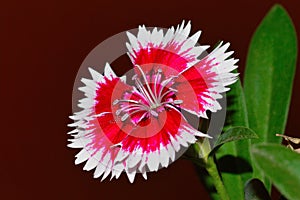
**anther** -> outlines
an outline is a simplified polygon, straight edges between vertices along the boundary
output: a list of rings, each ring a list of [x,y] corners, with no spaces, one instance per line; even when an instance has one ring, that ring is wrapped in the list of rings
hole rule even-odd
[[[158,117],[158,113],[156,111],[152,110],[150,110],[150,112],[154,117]]]
[[[136,73],[132,78],[132,80],[136,80],[138,75]]]
[[[119,114],[123,111],[120,109],[119,108],[116,112],[117,117],[119,115],[121,115]]]
[[[113,105],[115,105],[119,103],[119,100],[117,98],[115,101],[114,99]]]
[[[129,116],[126,112],[121,118],[121,121],[124,122]]]
[[[182,104],[183,102],[183,100],[174,100],[173,103],[176,104]]]

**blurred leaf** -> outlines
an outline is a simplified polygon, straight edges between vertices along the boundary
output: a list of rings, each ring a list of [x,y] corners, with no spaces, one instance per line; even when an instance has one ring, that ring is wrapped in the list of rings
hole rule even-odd
[[[286,197],[291,200],[298,200],[300,195],[299,196],[300,180],[300,154],[297,153],[283,146],[276,144],[258,144],[253,147],[251,151],[253,156],[253,160],[261,171],[267,176],[281,193]]]
[[[295,71],[297,51],[297,42],[295,30],[291,20],[284,8],[279,5],[275,5],[268,13],[257,29],[251,41],[247,59],[244,83],[245,98],[248,109],[249,127],[258,135],[260,139],[251,142],[258,143],[265,142],[280,143],[280,138],[276,137],[274,133],[283,133],[285,128],[291,96],[293,80]],[[263,181],[266,185],[267,189],[270,189],[270,183],[264,179],[264,175],[254,167],[254,176]]]
[[[245,200],[271,200],[271,198],[268,193],[268,192],[265,187],[263,183],[258,179],[252,179],[246,183],[245,188]]]

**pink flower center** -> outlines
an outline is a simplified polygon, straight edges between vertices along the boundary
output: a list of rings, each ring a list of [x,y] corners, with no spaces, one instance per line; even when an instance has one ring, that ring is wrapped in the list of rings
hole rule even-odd
[[[123,96],[123,99],[117,99],[113,102],[113,106],[119,104],[119,108],[116,112],[116,115],[121,117],[121,121],[123,122],[130,118],[135,125],[140,124],[142,127],[144,123],[148,124],[146,121],[152,116],[157,118],[159,113],[165,110],[172,108],[178,109],[178,105],[182,103],[182,100],[178,100],[175,95],[177,91],[171,86],[174,84],[174,80],[175,76],[166,79],[162,73],[162,70],[158,68],[156,72],[153,70],[149,74],[151,75],[146,75],[140,66],[136,64],[136,68],[140,71],[140,76],[137,74],[133,76],[132,80],[134,81],[135,85],[130,93],[126,92]]]

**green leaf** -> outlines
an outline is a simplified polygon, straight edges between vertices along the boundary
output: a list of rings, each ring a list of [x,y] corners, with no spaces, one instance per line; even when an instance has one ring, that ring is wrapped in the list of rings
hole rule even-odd
[[[227,100],[227,110],[226,123],[224,129],[225,131],[230,128],[236,126],[242,126],[247,127],[249,126],[248,119],[248,113],[245,100],[244,93],[240,80],[239,80],[234,84],[232,85],[230,91],[226,94]],[[237,73],[237,71],[234,72]]]
[[[271,200],[271,198],[268,193],[268,192],[265,187],[263,183],[258,179],[252,179],[248,181],[245,186],[245,200]]]
[[[251,151],[253,155],[253,160],[261,171],[269,178],[280,192],[287,198],[291,200],[298,200],[300,195],[299,193],[300,183],[300,154],[297,153],[283,146],[276,144],[258,144],[253,147]]]
[[[224,184],[228,192],[231,199],[243,199],[243,188],[247,180],[252,177],[251,158],[249,151],[250,141],[248,140],[240,140],[238,141],[230,142],[223,144],[219,150],[217,151],[216,156],[218,159],[218,163],[222,171],[221,171]],[[231,90],[227,94],[227,112],[226,123],[224,129],[225,131],[235,126],[239,126],[248,127],[248,121],[247,110],[242,86],[239,79],[235,84],[231,86]],[[230,171],[225,170],[221,167],[227,166],[233,170]],[[232,166],[228,166],[229,162]],[[248,171],[249,165],[251,169]]]
[[[224,185],[231,199],[243,199],[244,194],[243,193],[243,187],[246,181],[242,176],[246,174],[251,174],[252,169],[250,164],[243,158],[238,156],[239,152],[236,145],[234,141],[245,139],[250,139],[257,138],[257,135],[251,130],[245,127],[234,127],[229,129],[224,133],[220,136],[215,145],[215,149],[216,148],[223,144],[228,146],[224,149],[228,151],[221,151],[221,153],[217,154],[219,159],[218,158],[219,169],[221,172]],[[243,151],[241,147],[239,151]],[[231,146],[227,144],[232,143]],[[244,147],[247,148],[247,146]]]
[[[217,147],[223,144],[234,141],[246,139],[257,139],[258,137],[252,130],[246,127],[232,127],[222,134],[219,137],[215,144],[215,147]]]
[[[247,59],[244,81],[244,88],[246,103],[248,110],[249,127],[258,135],[260,139],[251,142],[258,143],[265,142],[280,143],[280,138],[275,136],[276,133],[283,133],[285,129],[288,113],[296,64],[297,48],[297,42],[295,30],[291,20],[284,8],[279,5],[275,5],[269,12],[258,27],[251,41]],[[264,175],[254,167],[254,176],[263,181],[270,190],[270,183],[264,179]]]

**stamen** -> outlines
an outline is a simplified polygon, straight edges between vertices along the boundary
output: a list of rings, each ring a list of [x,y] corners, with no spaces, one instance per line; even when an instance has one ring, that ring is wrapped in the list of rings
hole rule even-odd
[[[129,113],[131,114],[125,113],[121,118],[122,123],[123,122],[130,116],[131,116],[136,113],[142,111],[140,110],[136,110],[136,111]]]
[[[120,109],[121,110],[124,112],[126,112],[134,110],[140,110],[141,111],[146,110],[147,112],[148,108],[148,107],[141,105],[130,105],[132,106],[128,106]]]
[[[165,105],[166,106],[170,105],[174,107],[175,109],[174,104],[176,105],[184,103],[183,102],[183,100],[175,100],[173,101],[166,101],[161,103],[161,105]]]
[[[146,76],[139,65],[135,65],[140,71],[147,87],[149,92],[149,93],[155,102],[157,104],[158,104],[157,100],[154,95],[151,89]]]
[[[154,94],[156,98],[157,99],[158,99],[157,92],[157,87],[158,79],[161,78],[160,72],[161,74],[162,70],[159,68],[156,75],[155,79],[154,88]]]
[[[134,80],[136,81],[136,84],[141,93],[145,96],[143,97],[146,97],[148,101],[152,104],[155,104],[144,87],[143,86],[139,79]]]
[[[175,107],[173,104],[170,104],[169,102],[164,102],[163,104],[165,104],[166,107],[170,107],[171,109],[179,109]],[[165,104],[166,103],[166,104]]]
[[[141,122],[143,118],[145,118],[148,113],[149,112],[145,112],[140,118],[137,122],[137,124]]]
[[[169,88],[166,92],[161,95],[160,94],[159,101],[163,101],[161,100],[168,94],[172,92],[178,92],[178,90],[171,88]]]
[[[151,88],[146,75],[143,71],[139,65],[136,65],[137,69],[140,71],[143,78],[142,82],[138,76],[139,75],[134,75],[131,79],[135,81],[136,87],[133,87],[133,93],[137,93],[140,99],[141,100],[123,99],[117,99],[113,101],[113,105],[114,105],[120,104],[119,108],[116,112],[116,115],[121,117],[122,122],[126,121],[129,117],[135,114],[135,113],[142,112],[141,114],[135,123],[139,122],[147,116],[151,115],[155,117],[159,117],[159,113],[156,110],[156,108],[163,105],[170,108],[177,109],[176,105],[184,103],[182,100],[175,100],[170,98],[164,102],[161,102],[163,98],[173,92],[177,92],[177,90],[172,88],[166,88],[177,76],[173,76],[167,79],[162,81],[161,69],[157,69],[156,74],[152,74],[150,78],[152,82],[154,76],[155,76],[154,80],[154,84],[152,90]],[[163,93],[165,87],[166,91]],[[125,104],[121,104],[119,103],[127,103]]]
[[[137,101],[129,99],[119,99],[121,100],[117,99],[115,101],[114,99],[113,105],[115,105],[122,102],[128,103],[132,103],[144,105],[139,101]]]
[[[148,107],[140,103],[141,104],[130,104],[122,107],[116,111],[116,114],[117,116],[121,114],[121,112],[128,112],[132,110],[138,110],[142,111],[144,110],[148,110]]]
[[[175,78],[177,78],[177,76],[173,76],[168,79],[163,81],[161,85],[162,87],[160,89],[158,97],[161,101],[161,94],[163,90],[166,86],[167,85]]]

